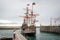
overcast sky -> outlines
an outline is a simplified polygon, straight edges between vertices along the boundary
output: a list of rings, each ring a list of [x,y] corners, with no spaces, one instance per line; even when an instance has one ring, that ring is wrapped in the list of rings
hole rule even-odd
[[[0,20],[6,20],[19,23],[22,23],[23,19],[24,18],[18,17],[19,15],[23,16],[25,12],[24,8],[26,7],[26,4],[30,4],[30,8],[33,1],[34,2],[37,4],[34,6],[34,13],[39,14],[39,16],[37,16],[37,20],[38,20],[40,21],[36,23],[39,25],[41,24],[39,23],[44,24],[49,24],[50,18],[56,18],[60,17],[60,0],[0,0]],[[57,22],[59,25],[60,20]]]

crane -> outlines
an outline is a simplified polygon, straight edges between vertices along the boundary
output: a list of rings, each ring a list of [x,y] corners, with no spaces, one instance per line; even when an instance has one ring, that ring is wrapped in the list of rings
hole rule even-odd
[[[58,21],[60,21],[60,17],[56,18],[50,18],[50,24],[52,27],[52,23],[54,20],[54,25],[56,26]]]

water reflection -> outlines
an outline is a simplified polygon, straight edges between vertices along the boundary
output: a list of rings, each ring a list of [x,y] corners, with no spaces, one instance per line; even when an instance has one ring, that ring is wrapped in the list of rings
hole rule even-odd
[[[41,32],[40,33],[40,28],[36,28],[36,35],[34,36],[27,36],[25,37],[29,40],[60,40],[60,34],[47,33]],[[4,36],[6,37],[10,36],[8,37],[13,37],[13,30],[0,30],[0,38]]]
[[[36,28],[36,35],[34,36],[28,36],[27,39],[30,40],[60,40],[60,34],[58,34],[48,33],[40,32],[40,28]]]

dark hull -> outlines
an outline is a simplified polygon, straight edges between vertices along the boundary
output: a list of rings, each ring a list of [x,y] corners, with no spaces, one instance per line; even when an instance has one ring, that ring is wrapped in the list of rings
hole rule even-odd
[[[25,36],[35,36],[37,34],[35,33],[21,33]]]
[[[1,38],[0,40],[13,40],[13,38]]]

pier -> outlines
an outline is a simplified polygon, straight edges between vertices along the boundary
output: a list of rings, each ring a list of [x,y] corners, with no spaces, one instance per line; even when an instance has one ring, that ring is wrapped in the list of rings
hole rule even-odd
[[[4,30],[15,29],[19,29],[21,27],[19,26],[0,26],[0,30]]]
[[[12,39],[14,40],[27,40],[20,32],[19,30],[18,30],[14,32],[15,36],[16,37]]]
[[[43,32],[49,32],[56,33],[60,33],[60,26],[40,26],[40,31]]]

